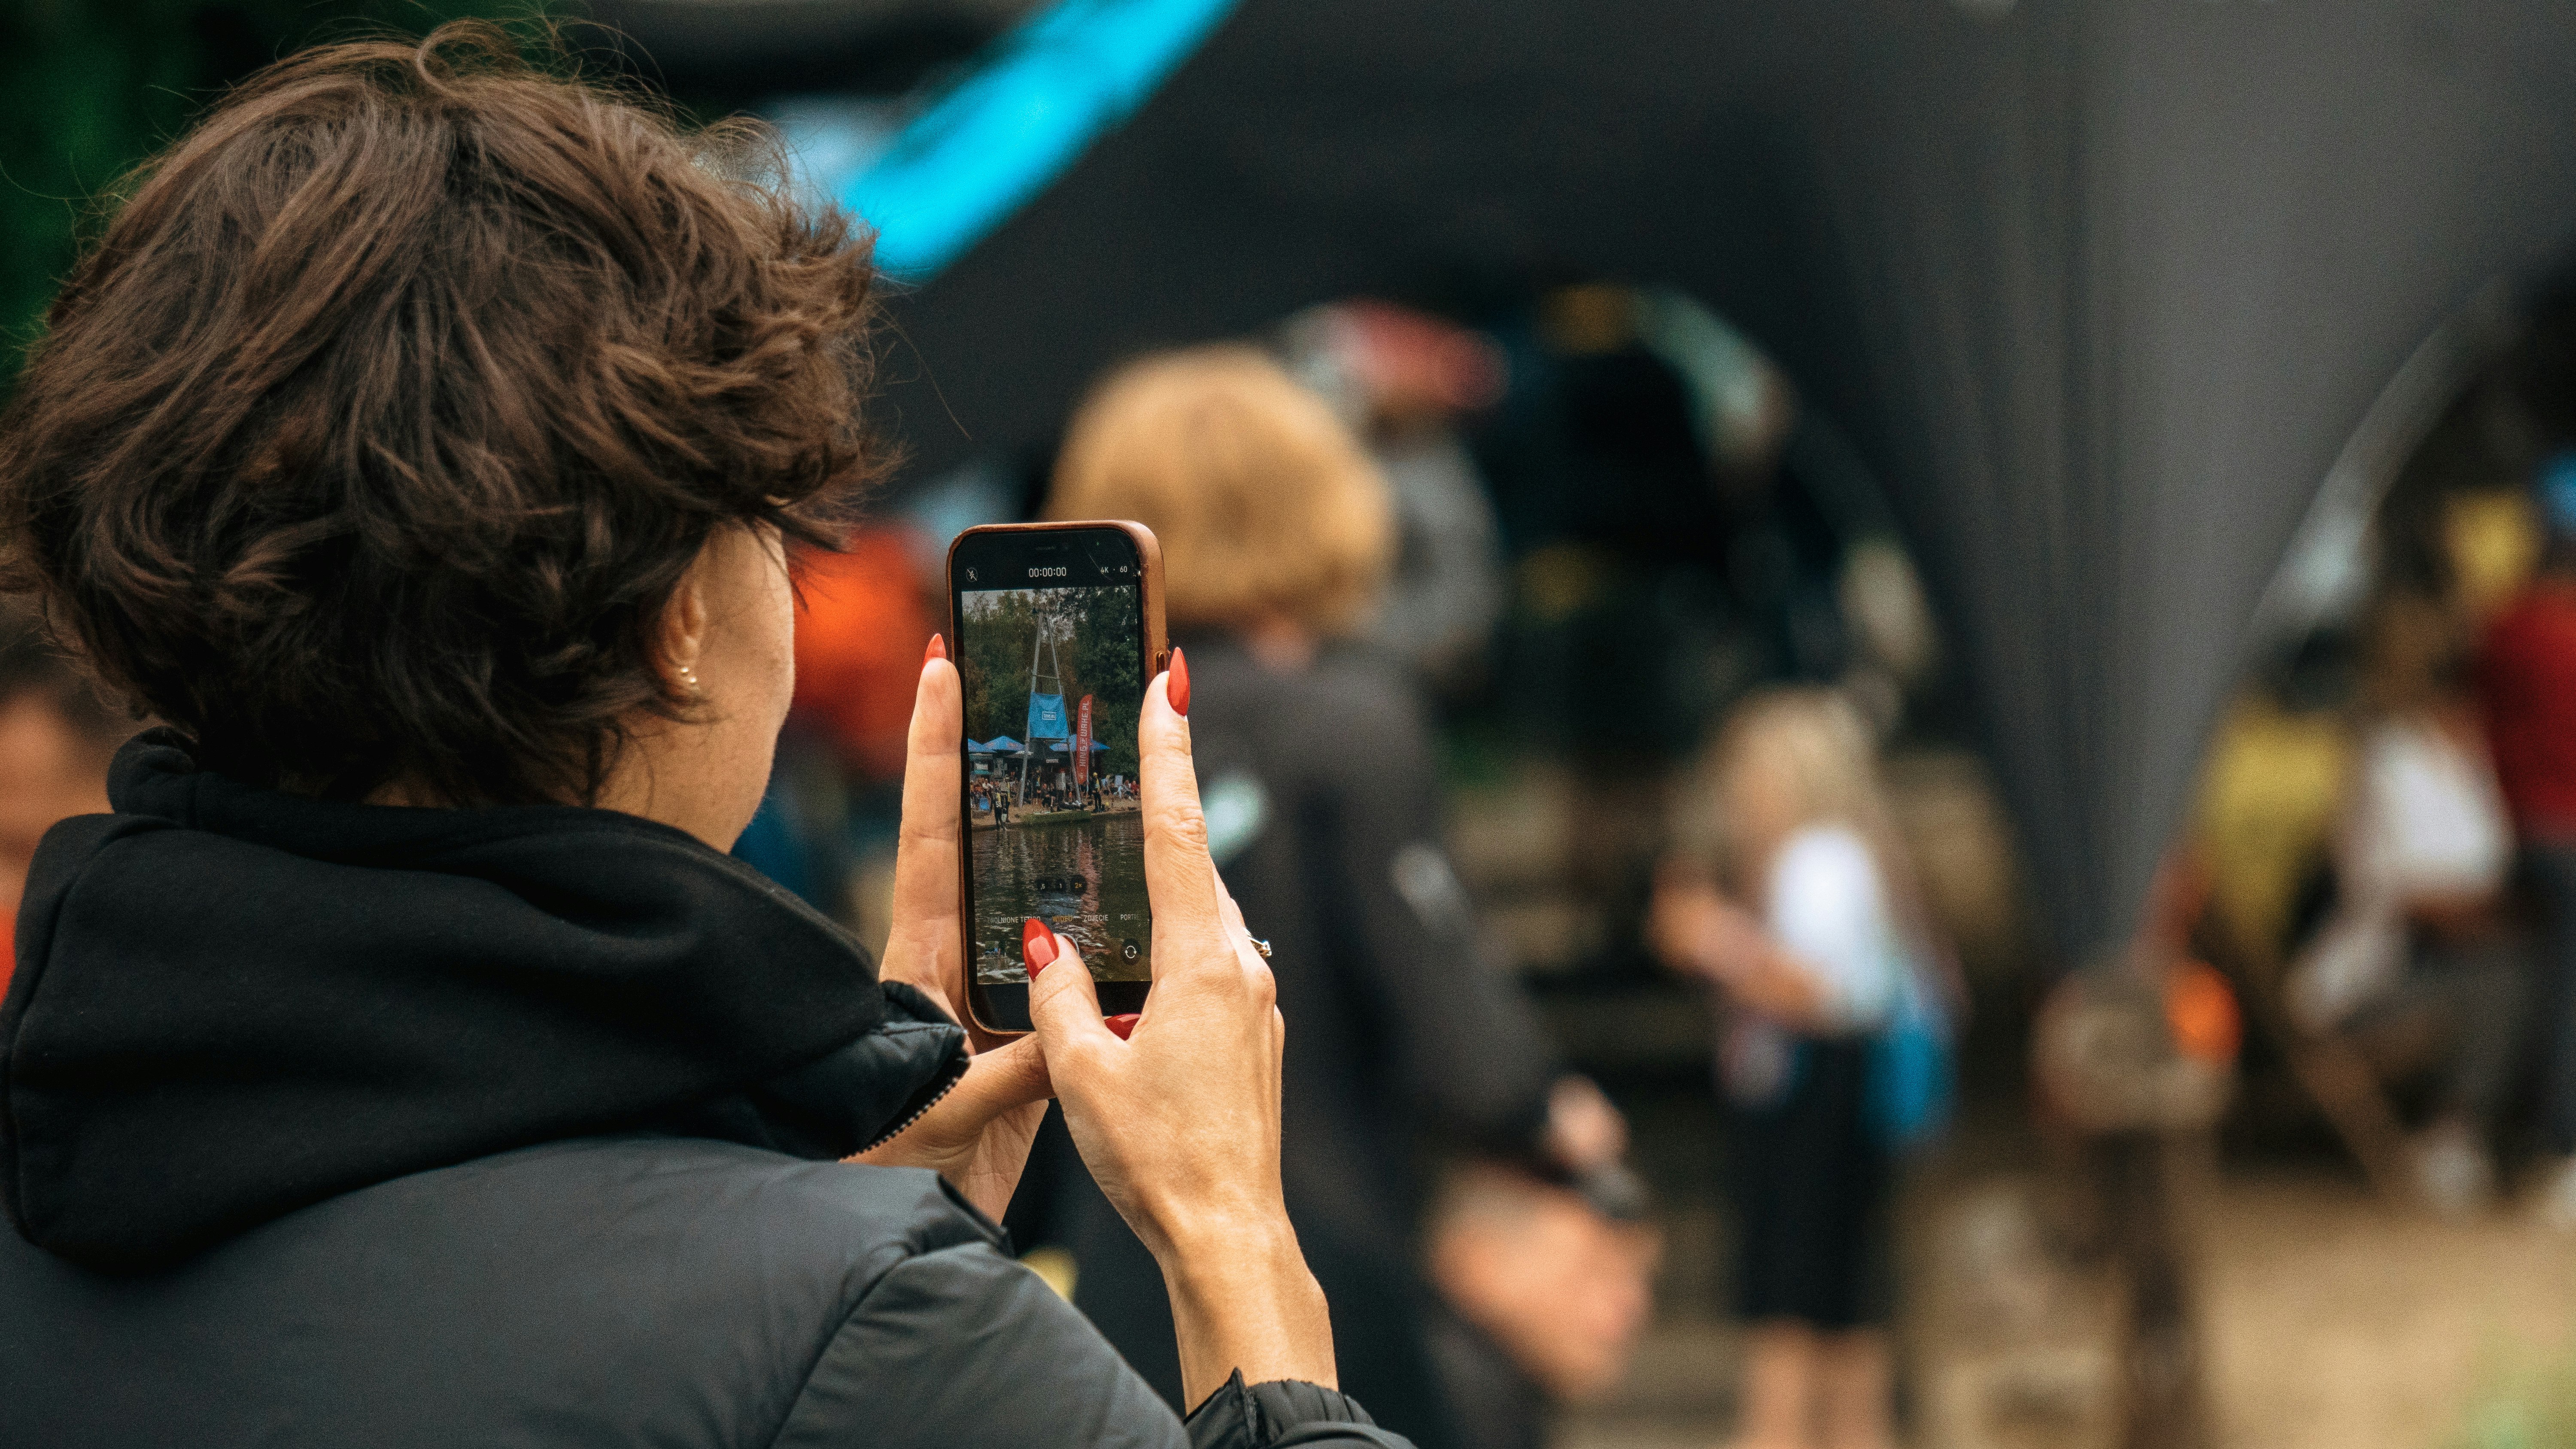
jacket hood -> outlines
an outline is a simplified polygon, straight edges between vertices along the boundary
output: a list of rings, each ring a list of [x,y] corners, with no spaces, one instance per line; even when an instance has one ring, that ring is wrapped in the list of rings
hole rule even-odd
[[[963,1069],[963,1033],[916,992],[878,983],[871,959],[845,932],[757,872],[670,827],[613,812],[569,807],[415,809],[325,802],[257,788],[197,769],[179,735],[153,730],[124,747],[109,771],[111,813],[58,824],[37,852],[18,919],[17,969],[0,1016],[0,1191],[22,1237],[67,1259],[114,1272],[159,1267],[302,1206],[390,1178],[552,1140],[630,1130],[720,1137],[819,1158],[857,1152],[944,1091]]]

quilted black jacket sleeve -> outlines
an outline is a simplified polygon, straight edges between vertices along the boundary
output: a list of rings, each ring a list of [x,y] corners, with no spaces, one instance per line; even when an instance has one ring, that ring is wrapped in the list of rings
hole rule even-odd
[[[1181,1423],[1077,1312],[1030,1272],[981,1241],[912,1256],[880,1278],[836,1334],[808,1378],[776,1442],[776,1449],[833,1449],[861,1445],[1169,1446],[1196,1449],[1270,1449],[1274,1446],[1371,1446],[1402,1449],[1407,1440],[1374,1427],[1357,1403],[1308,1382],[1245,1385],[1239,1374]]]

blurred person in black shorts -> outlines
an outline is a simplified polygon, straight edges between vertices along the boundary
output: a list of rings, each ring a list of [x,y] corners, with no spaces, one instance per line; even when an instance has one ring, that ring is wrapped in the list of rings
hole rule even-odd
[[[1938,948],[1878,779],[1874,745],[1856,710],[1831,690],[1781,688],[1739,705],[1703,762],[1679,822],[1682,846],[1659,880],[1650,926],[1652,944],[1671,967],[1715,986],[1721,1009],[1720,1089],[1731,1112],[1727,1184],[1739,1232],[1738,1309],[1750,1326],[1738,1442],[1750,1449],[1883,1449],[1893,1441],[1888,1204],[1901,1128],[1885,1119],[1872,1074],[1883,1068],[1874,1050],[1904,1019]]]

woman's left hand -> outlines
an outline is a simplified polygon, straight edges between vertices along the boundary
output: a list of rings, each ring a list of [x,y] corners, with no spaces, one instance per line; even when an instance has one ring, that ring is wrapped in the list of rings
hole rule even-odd
[[[875,1165],[931,1167],[988,1217],[999,1220],[1016,1187],[1052,1090],[1037,1038],[996,1036],[977,1027],[967,1006],[959,875],[964,825],[960,815],[962,692],[957,671],[938,649],[922,666],[910,728],[890,934],[880,967],[880,979],[907,982],[944,1006],[966,1029],[973,1054],[965,1078],[903,1134],[850,1160]]]

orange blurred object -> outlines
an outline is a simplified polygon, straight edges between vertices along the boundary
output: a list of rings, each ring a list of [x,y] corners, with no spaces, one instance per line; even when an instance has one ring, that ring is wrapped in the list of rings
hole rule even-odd
[[[2238,1001],[2223,975],[2205,963],[2188,959],[2177,962],[2168,972],[2164,992],[2165,1015],[2176,1049],[2186,1057],[2216,1065],[2232,1064],[2242,1043],[2242,1021]]]
[[[75,815],[107,812],[110,808],[104,785],[106,759],[117,739],[87,739],[43,689],[26,687],[0,702],[0,932],[0,991],[4,991],[14,971],[14,922],[25,877],[39,842],[57,821]]]
[[[798,563],[802,598],[794,642],[796,674],[793,713],[829,737],[850,769],[870,778],[894,778],[902,772],[915,687],[934,624],[927,596],[930,591],[917,566],[917,541],[894,529],[870,528],[852,537],[846,552],[806,554]]]

